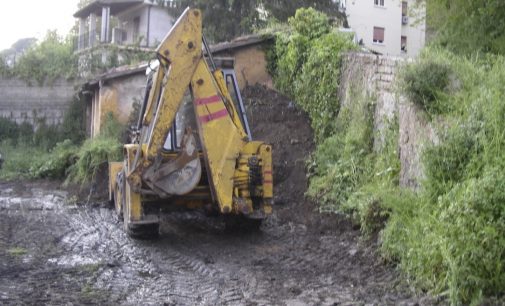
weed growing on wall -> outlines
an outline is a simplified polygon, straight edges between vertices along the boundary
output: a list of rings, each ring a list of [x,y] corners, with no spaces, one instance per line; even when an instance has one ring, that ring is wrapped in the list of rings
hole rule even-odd
[[[401,85],[403,87],[403,91],[409,100],[415,103],[423,109],[429,114],[436,115],[444,112],[444,106],[446,106],[441,100],[443,99],[443,95],[448,89],[451,72],[449,65],[447,63],[436,61],[432,59],[427,59],[419,62],[415,65],[407,65],[402,71],[400,78],[402,80]]]
[[[5,118],[0,118],[0,152],[5,160],[0,174],[0,178],[5,179],[32,178],[40,178],[63,179],[69,174],[69,170],[80,158],[80,146],[85,136],[83,123],[84,103],[76,99],[71,105],[65,114],[63,122],[60,126],[47,125],[44,119],[39,119],[36,130],[31,124],[26,122],[18,124]],[[105,128],[108,139],[110,138],[111,147],[115,148],[115,144],[119,139],[121,127],[116,123],[110,123]]]
[[[372,124],[373,104],[372,98],[360,95],[358,87],[352,90],[352,104],[344,106],[341,111],[337,123],[336,133],[322,142],[317,148],[313,158],[314,172],[307,194],[318,200],[322,211],[339,211],[342,205],[350,196],[367,178],[370,174],[373,161],[373,128]]]
[[[86,104],[82,96],[74,98],[64,115],[63,121],[60,127],[61,135],[61,139],[67,139],[71,140],[73,144],[79,145],[83,142],[86,136],[86,130],[85,125],[84,118]]]
[[[122,159],[122,143],[120,140],[123,134],[124,128],[114,117],[112,113],[108,113],[98,136],[94,138],[86,140],[80,148],[77,154],[77,160],[75,164],[70,167],[67,181],[71,181],[83,183],[92,180],[100,167],[110,161],[118,161]]]
[[[292,97],[310,116],[317,139],[318,146],[309,164],[311,180],[307,194],[319,202],[322,211],[338,211],[350,214],[366,236],[379,233],[383,257],[397,263],[418,288],[448,297],[452,304],[479,304],[485,296],[502,296],[505,282],[505,192],[505,86],[505,58],[499,56],[461,57],[440,49],[426,49],[415,62],[406,66],[400,74],[400,89],[410,102],[416,104],[439,129],[439,144],[427,146],[422,155],[425,176],[420,191],[416,193],[398,187],[400,165],[398,157],[398,125],[395,118],[391,119],[384,135],[374,135],[373,129],[374,97],[366,96],[360,85],[351,87],[349,103],[340,109],[337,93],[341,51],[354,48],[350,43],[324,25],[324,20],[316,12],[304,13],[290,20],[291,30],[277,35],[275,46],[268,51],[269,66],[278,89]],[[315,18],[314,28],[297,26]],[[378,139],[382,139],[382,145],[373,144]]]
[[[275,46],[268,51],[269,68],[273,73],[275,83],[277,88],[290,96],[309,114],[318,145],[309,165],[311,180],[307,194],[317,200],[322,211],[342,211],[353,215],[357,222],[361,222],[364,233],[371,234],[383,228],[388,210],[385,204],[387,192],[377,195],[375,191],[398,189],[399,164],[397,151],[398,127],[395,120],[391,120],[387,135],[383,135],[384,143],[380,148],[374,149],[373,117],[375,98],[367,95],[363,84],[356,84],[350,91],[349,104],[341,107],[337,94],[339,83],[341,60],[341,53],[357,49],[348,36],[331,28],[325,15],[312,9],[301,9],[288,21],[292,30],[277,34]]]
[[[393,206],[385,229],[382,234],[382,250],[386,257],[399,262],[403,270],[420,287],[438,293],[447,292],[452,304],[480,304],[483,297],[502,295],[505,282],[505,212],[504,208],[505,198],[505,131],[505,89],[502,82],[505,77],[505,59],[500,56],[492,56],[477,60],[460,57],[438,50],[428,50],[414,65],[423,65],[428,61],[446,63],[457,85],[450,95],[440,95],[437,102],[447,111],[433,119],[444,122],[440,131],[441,139],[440,144],[428,147],[423,154],[423,162],[426,176],[419,194],[402,205]]]

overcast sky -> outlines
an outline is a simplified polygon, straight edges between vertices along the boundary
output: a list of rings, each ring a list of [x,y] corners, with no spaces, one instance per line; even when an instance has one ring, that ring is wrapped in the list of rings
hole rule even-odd
[[[39,38],[43,38],[47,30],[57,29],[60,35],[66,35],[75,22],[73,15],[77,10],[77,4],[78,0],[2,0],[0,3],[0,50],[10,48],[12,44],[21,38],[34,37]]]

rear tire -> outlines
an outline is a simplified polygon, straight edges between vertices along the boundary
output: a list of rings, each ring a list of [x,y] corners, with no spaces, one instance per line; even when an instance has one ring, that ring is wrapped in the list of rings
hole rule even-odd
[[[129,222],[127,223],[129,223],[126,227],[126,231],[127,233],[131,238],[138,239],[146,240],[151,239],[155,239],[159,237],[159,223],[137,224],[133,224]]]

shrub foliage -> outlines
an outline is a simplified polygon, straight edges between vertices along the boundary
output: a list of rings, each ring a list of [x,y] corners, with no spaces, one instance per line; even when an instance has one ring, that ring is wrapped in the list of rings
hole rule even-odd
[[[332,134],[335,130],[334,119],[339,109],[337,94],[339,79],[339,72],[342,53],[356,48],[348,36],[331,27],[327,16],[311,8],[303,8],[297,11],[294,17],[289,19],[290,30],[276,34],[276,42],[272,50],[268,54],[270,71],[274,77],[276,87],[284,93],[294,98],[297,103],[309,114],[316,136],[316,140],[321,141]]]
[[[351,215],[366,236],[378,232],[383,258],[397,263],[418,288],[448,297],[452,304],[480,304],[486,296],[502,296],[505,282],[505,178],[505,87],[505,57],[487,55],[467,58],[439,49],[426,49],[417,60],[403,68],[399,76],[401,93],[424,111],[439,130],[437,144],[427,144],[421,156],[425,174],[421,190],[416,193],[399,188],[398,125],[393,117],[379,136],[373,131],[374,97],[366,95],[363,84],[354,84],[349,95],[351,103],[340,106],[337,95],[341,52],[354,49],[349,40],[327,27],[324,17],[308,8],[289,20],[291,30],[277,35],[275,45],[268,53],[269,65],[277,88],[292,97],[310,116],[317,139],[317,148],[309,163],[311,179],[307,194],[321,204],[321,210],[345,212]]]
[[[426,177],[422,184],[423,190],[409,202],[394,207],[382,236],[384,256],[398,261],[404,270],[421,288],[430,289],[437,293],[447,291],[452,304],[479,304],[485,296],[502,295],[505,282],[505,216],[503,187],[505,183],[504,166],[505,123],[503,119],[505,114],[505,91],[502,81],[505,76],[505,59],[500,56],[489,56],[479,60],[471,60],[439,50],[428,50],[418,61],[412,64],[414,70],[428,62],[445,62],[446,68],[460,84],[450,95],[442,95],[437,98],[443,113],[434,119],[444,123],[440,129],[441,140],[438,145],[427,146],[423,154],[423,162]],[[420,74],[420,79],[426,75]]]

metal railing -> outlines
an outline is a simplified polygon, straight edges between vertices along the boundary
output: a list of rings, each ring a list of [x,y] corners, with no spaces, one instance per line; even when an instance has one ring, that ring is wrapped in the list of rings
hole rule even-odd
[[[101,37],[97,31],[93,33],[86,32],[81,35],[73,36],[73,48],[74,52],[87,49],[98,46],[103,44],[107,44],[114,43],[112,44],[123,45],[123,40],[121,36],[120,39],[113,39],[113,35],[108,35],[108,38],[105,42]],[[118,30],[117,28],[112,30]]]

